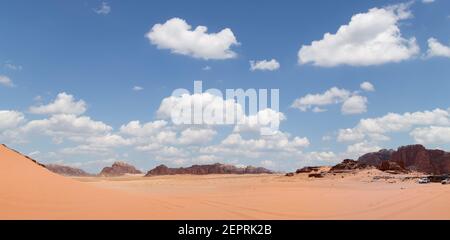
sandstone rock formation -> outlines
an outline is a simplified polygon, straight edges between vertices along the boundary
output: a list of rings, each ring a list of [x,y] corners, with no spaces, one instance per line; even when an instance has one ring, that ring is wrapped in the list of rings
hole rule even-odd
[[[323,172],[319,173],[312,173],[307,176],[310,178],[324,178],[325,174],[326,173],[322,173]]]
[[[377,167],[384,161],[389,161],[394,151],[394,150],[381,149],[380,151],[371,153],[364,154],[363,156],[359,157],[358,161],[359,163]]]
[[[307,173],[316,172],[320,170],[320,167],[312,167],[308,166],[297,170],[296,173],[297,174],[303,173]]]
[[[139,170],[138,170],[133,166],[129,164],[122,162],[116,162],[110,167],[106,167],[98,174],[101,176],[109,177],[113,177],[122,176],[126,174],[139,174],[143,173]]]
[[[403,172],[407,170],[416,171],[431,174],[443,174],[450,173],[450,153],[440,150],[430,150],[421,145],[409,145],[407,146],[399,147],[396,151],[392,150],[381,150],[378,152],[368,153],[362,156],[358,159],[358,163],[377,167],[380,171],[399,171]]]
[[[400,164],[396,162],[390,161],[383,161],[377,168],[382,171],[387,171],[391,173],[403,173],[408,171]]]
[[[147,172],[146,176],[170,175],[185,174],[199,175],[216,174],[272,174],[273,172],[267,169],[259,167],[254,167],[250,166],[243,168],[239,168],[235,166],[216,163],[211,165],[194,165],[190,167],[184,168],[169,168],[165,165],[161,165]]]
[[[440,150],[427,150],[424,146],[420,145],[411,145],[407,146],[401,147],[392,154],[390,161],[395,162],[409,170],[412,170],[426,173],[439,174],[443,174],[450,173],[450,153]]]
[[[57,174],[65,176],[71,176],[80,177],[93,176],[81,169],[72,167],[55,164],[46,164],[45,167],[49,170]]]
[[[360,163],[357,161],[349,159],[345,159],[343,162],[338,164],[334,166],[330,169],[330,172],[334,173],[345,172],[352,171],[350,170],[364,169],[370,166],[367,165],[362,163]]]

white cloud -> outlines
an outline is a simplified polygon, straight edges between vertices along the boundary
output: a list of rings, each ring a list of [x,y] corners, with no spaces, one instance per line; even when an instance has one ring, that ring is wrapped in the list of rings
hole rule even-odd
[[[172,119],[173,121],[172,115],[174,115],[178,118],[183,118],[184,110],[187,109],[192,109],[194,105],[197,106],[202,106],[202,113],[210,112],[212,116],[217,112],[217,119],[210,119],[203,116],[208,125],[213,125],[224,124],[226,119],[243,119],[244,115],[244,109],[233,99],[224,100],[223,97],[217,96],[206,92],[199,94],[184,94],[180,96],[171,96],[163,99],[157,112],[157,116],[162,119]],[[191,120],[190,116],[187,120]]]
[[[215,130],[209,129],[197,129],[189,128],[187,129],[182,131],[180,135],[179,142],[179,143],[184,145],[201,144],[205,144],[209,142],[215,137],[217,133]]]
[[[110,5],[106,2],[102,2],[100,6],[98,8],[94,9],[94,12],[100,15],[108,15],[111,11],[111,9]]]
[[[353,156],[357,157],[367,153],[380,151],[379,150],[382,148],[378,146],[373,144],[366,141],[362,141],[364,142],[356,143],[347,147],[347,153]]]
[[[133,89],[133,91],[142,91],[144,88],[140,86],[135,86],[131,89]]]
[[[262,157],[269,153],[280,154],[296,154],[301,153],[301,150],[309,146],[310,142],[308,138],[304,137],[291,137],[287,133],[279,132],[273,135],[261,136],[254,138],[247,139],[243,138],[241,134],[237,133],[232,133],[222,140],[221,144],[206,147],[201,149],[206,153],[212,153],[230,155],[235,155],[239,156],[241,154],[246,157],[255,158]]]
[[[360,141],[367,138],[376,141],[385,140],[389,139],[385,134],[396,132],[405,132],[409,131],[416,126],[450,126],[450,114],[448,111],[440,109],[436,109],[432,111],[428,111],[399,114],[397,113],[388,113],[387,115],[377,118],[369,118],[360,120],[358,124],[353,128],[339,130],[338,141]]]
[[[55,100],[47,105],[34,106],[30,107],[29,112],[36,114],[70,114],[79,115],[83,114],[86,110],[86,104],[83,100],[75,101],[75,98],[71,95],[64,92],[58,94]]]
[[[306,111],[314,106],[323,106],[340,103],[349,98],[351,94],[351,92],[347,90],[334,87],[321,94],[309,94],[301,98],[297,99],[293,102],[292,107],[299,109],[302,111]]]
[[[324,112],[327,110],[322,107],[335,104],[342,104],[341,111],[344,114],[358,114],[363,113],[367,111],[367,98],[359,95],[358,95],[357,91],[353,93],[348,90],[334,87],[320,94],[309,94],[303,97],[297,99],[292,103],[291,107],[296,108],[302,111],[306,111],[311,110],[316,113]]]
[[[269,108],[257,111],[251,115],[246,115],[243,106],[234,99],[228,99],[208,93],[203,93],[199,94],[184,94],[180,96],[171,96],[163,99],[161,104],[157,112],[157,116],[161,119],[169,119],[175,122],[177,126],[180,123],[191,124],[193,116],[197,114],[193,110],[193,106],[201,106],[201,119],[203,124],[211,126],[235,125],[234,130],[238,132],[243,131],[259,131],[270,135],[273,131],[277,131],[280,122],[286,119],[284,114]]]
[[[351,142],[358,141],[364,139],[365,135],[361,132],[354,129],[350,129],[350,128],[348,129],[340,129],[338,133],[338,138],[336,139],[340,142]]]
[[[280,122],[286,119],[285,115],[283,113],[272,110],[274,109],[266,108],[268,109],[261,110],[256,114],[255,115],[247,116],[242,116],[241,121],[240,123],[236,125],[234,131],[239,132],[244,132],[249,131],[256,132],[261,131],[262,128],[268,127],[271,123]]]
[[[2,85],[8,87],[14,87],[14,85],[12,81],[8,76],[0,75],[0,85]]]
[[[207,27],[203,26],[197,26],[193,31],[191,26],[184,20],[179,18],[173,18],[162,24],[155,24],[152,28],[146,35],[150,42],[161,49],[170,49],[173,53],[191,56],[191,57],[205,59],[227,59],[236,57],[237,54],[230,49],[234,45],[239,45],[231,29],[226,28],[217,33],[207,33]]]
[[[333,162],[337,160],[338,160],[339,162],[338,157],[335,153],[330,151],[318,152],[313,151],[305,154],[305,160],[309,162]]]
[[[250,70],[253,71],[259,70],[264,71],[274,71],[279,69],[280,67],[280,65],[278,61],[274,59],[273,59],[269,61],[268,60],[254,61],[250,61]]]
[[[434,0],[422,0],[422,3],[426,4],[433,3],[436,1]]]
[[[75,161],[79,155],[83,155],[83,162],[87,163],[100,157],[104,159],[118,159],[129,153],[135,155],[151,155],[153,160],[160,161],[167,161],[171,164],[184,165],[197,163],[216,162],[239,164],[244,164],[249,162],[269,164],[269,162],[262,162],[268,159],[273,162],[274,167],[279,168],[286,159],[293,161],[301,160],[304,155],[302,151],[311,144],[307,137],[292,136],[288,133],[277,131],[272,136],[265,136],[252,131],[259,128],[263,123],[255,121],[256,116],[247,116],[242,113],[241,118],[247,121],[240,130],[228,128],[221,128],[216,125],[184,125],[180,126],[174,125],[165,120],[157,120],[150,122],[131,121],[123,125],[116,131],[110,126],[103,122],[94,120],[87,116],[59,113],[61,107],[46,107],[44,112],[51,115],[43,119],[27,121],[22,113],[11,111],[0,111],[0,137],[3,141],[30,144],[32,139],[38,139],[43,142],[52,141],[51,151],[42,153],[38,157],[44,157],[48,161],[60,159]],[[284,114],[266,108],[257,114],[262,120],[270,122],[274,118],[284,118]],[[223,104],[227,102],[222,99],[217,102],[215,96],[198,96],[197,101],[203,101],[215,104]],[[53,103],[62,97],[57,97],[55,101],[45,106],[61,105]],[[76,103],[73,96],[69,101],[64,102]],[[234,106],[239,106],[235,101],[229,101]],[[226,130],[219,134],[219,130]],[[163,102],[160,107],[164,108]]]
[[[415,140],[417,143],[424,144],[431,144],[450,143],[450,127],[428,126],[430,127],[418,128],[414,129],[410,134]]]
[[[428,49],[426,55],[426,57],[430,58],[433,57],[445,57],[450,58],[450,47],[442,44],[437,39],[433,38],[429,38],[428,41]]]
[[[20,129],[26,133],[42,133],[49,136],[53,137],[57,142],[62,142],[66,138],[67,138],[73,141],[79,141],[81,142],[86,141],[86,137],[100,136],[98,135],[108,134],[113,128],[109,126],[102,122],[93,120],[89,117],[85,116],[78,116],[71,114],[58,114],[56,115],[52,115],[49,119],[33,120],[28,123]]]
[[[25,119],[24,115],[20,112],[14,111],[3,110],[1,111],[0,112],[0,130],[5,130],[16,127],[17,126],[25,120]]]
[[[311,63],[318,66],[327,67],[332,67],[340,65],[362,66],[377,65],[393,62],[398,62],[409,59],[418,54],[420,50],[416,42],[415,38],[406,39],[402,37],[399,27],[399,21],[409,18],[413,15],[409,10],[409,4],[400,4],[382,8],[373,8],[365,13],[360,13],[353,16],[348,24],[341,26],[335,34],[326,33],[322,40],[312,42],[311,45],[303,45],[298,53],[299,63],[304,64]]]
[[[159,121],[149,122],[142,125],[139,121],[132,121],[127,124],[120,127],[120,133],[131,136],[147,136],[155,134],[160,131],[164,129],[167,125],[168,124],[166,121],[162,120],[157,120]]]
[[[375,91],[375,89],[374,85],[369,82],[364,82],[360,84],[360,88],[365,91],[371,92]]]
[[[343,102],[345,103],[342,104],[341,111],[342,113],[347,115],[354,114],[358,114],[362,113],[367,112],[367,98],[362,96],[357,95],[353,95],[355,96],[352,96]]]

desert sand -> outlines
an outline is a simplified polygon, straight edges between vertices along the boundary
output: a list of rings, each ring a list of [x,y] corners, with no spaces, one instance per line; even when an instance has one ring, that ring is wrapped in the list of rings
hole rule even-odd
[[[376,170],[365,170],[352,174],[335,174],[322,179],[310,179],[303,173],[290,178],[282,175],[218,175],[196,176],[187,175],[146,177],[139,175],[112,178],[98,177],[68,178],[54,174],[21,155],[0,145],[0,219],[450,219],[450,186],[438,184],[419,185],[413,181],[403,181],[399,179],[376,180],[372,177],[384,174]]]

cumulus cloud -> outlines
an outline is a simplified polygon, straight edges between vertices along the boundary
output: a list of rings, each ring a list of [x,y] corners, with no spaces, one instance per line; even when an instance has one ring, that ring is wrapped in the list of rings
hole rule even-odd
[[[13,128],[17,126],[25,120],[23,113],[15,111],[3,110],[1,111],[0,112],[0,130],[3,130]]]
[[[255,60],[250,61],[250,70],[253,71],[259,70],[264,71],[274,71],[279,69],[280,67],[280,65],[278,61],[274,59],[273,59],[269,61],[268,60],[254,61]]]
[[[113,128],[102,122],[93,120],[89,117],[85,116],[78,116],[71,114],[58,114],[50,116],[51,117],[47,119],[33,120],[27,123],[22,129],[25,133],[42,133],[46,135],[50,136],[59,141],[65,138],[69,138],[73,141],[84,141],[86,137],[109,133]]]
[[[157,116],[161,119],[171,119],[175,124],[179,125],[180,123],[189,124],[195,123],[196,118],[200,119],[203,124],[211,126],[220,125],[235,125],[235,131],[258,131],[270,134],[278,129],[279,123],[285,119],[285,115],[270,108],[266,108],[246,115],[244,107],[234,99],[224,99],[223,97],[207,93],[199,94],[183,94],[180,96],[172,96],[164,98],[157,112]],[[194,111],[194,106],[201,106],[199,114]]]
[[[410,4],[399,4],[381,8],[373,8],[365,13],[360,13],[353,16],[348,24],[341,26],[335,34],[329,33],[324,34],[323,40],[314,41],[309,45],[303,45],[298,53],[298,60],[300,64],[305,64],[312,63],[313,65],[325,67],[332,67],[340,65],[361,66],[378,65],[393,62],[400,62],[412,58],[420,51],[415,38],[406,39],[402,37],[399,25],[399,21],[412,17],[409,7]]]
[[[413,130],[410,134],[414,139],[417,143],[424,144],[435,144],[450,143],[450,127],[432,126],[428,126],[430,127],[417,128]]]
[[[2,85],[8,87],[14,87],[14,85],[12,81],[8,76],[0,75],[0,85]]]
[[[337,160],[337,155],[333,152],[329,151],[319,152],[314,151],[312,152],[306,153],[305,156],[306,160],[310,162],[333,162]]]
[[[86,103],[82,100],[76,101],[73,95],[68,94],[64,92],[59,93],[54,101],[46,105],[34,106],[30,107],[29,112],[36,114],[70,114],[79,115],[83,114],[86,110]]]
[[[360,84],[360,88],[365,91],[371,92],[375,91],[375,89],[374,85],[369,82],[364,82]]]
[[[351,94],[351,92],[345,89],[341,89],[336,87],[334,87],[321,94],[309,94],[301,98],[297,99],[293,102],[292,107],[299,109],[302,111],[306,111],[311,108],[315,106],[323,106],[340,103],[349,98]]]
[[[341,111],[344,114],[358,114],[363,113],[367,111],[367,98],[359,95],[357,92],[351,92],[348,90],[334,87],[322,93],[318,94],[308,94],[305,96],[297,99],[292,103],[291,107],[296,108],[304,112],[310,110],[316,113],[327,111],[323,107],[330,105],[337,104],[342,104]]]
[[[155,24],[152,28],[146,35],[150,42],[155,45],[160,49],[169,49],[173,53],[190,56],[196,58],[207,59],[227,59],[234,58],[238,55],[229,48],[239,44],[230,28],[226,28],[217,33],[207,33],[207,26],[197,26],[193,31],[191,26],[184,20],[179,18],[173,18],[162,24]]]
[[[433,38],[429,38],[428,41],[428,49],[426,55],[427,58],[436,57],[445,57],[450,58],[450,47],[443,44],[438,41],[437,39]]]
[[[108,15],[111,11],[111,9],[110,5],[106,2],[102,2],[100,6],[98,8],[94,9],[94,12],[100,15]]]
[[[179,143],[182,144],[190,145],[195,144],[205,144],[209,142],[215,137],[217,133],[215,130],[211,129],[199,129],[189,128],[182,131],[180,136],[179,139]]]
[[[234,151],[239,152],[246,152],[247,156],[248,155],[256,154],[254,155],[262,156],[264,152],[268,152],[272,151],[279,152],[289,152],[294,153],[299,151],[304,148],[308,147],[310,143],[309,139],[305,137],[296,137],[290,138],[288,134],[282,132],[278,132],[277,134],[265,136],[261,136],[260,138],[253,138],[247,139],[243,138],[241,134],[237,133],[233,133],[226,137],[220,144],[206,149],[208,151],[229,153]]]
[[[234,131],[239,132],[244,132],[248,131],[253,132],[257,132],[275,122],[279,122],[282,121],[286,119],[285,115],[282,113],[269,108],[258,111],[259,112],[254,115],[250,115],[250,116],[243,115],[242,118],[239,123],[235,126]]]
[[[410,113],[408,112],[403,114],[393,113],[388,113],[387,115],[377,118],[373,118],[361,119],[357,125],[353,128],[343,129],[339,130],[338,137],[338,141],[344,142],[349,141],[360,141],[364,139],[379,141],[387,140],[390,138],[386,134],[397,132],[407,132],[412,130],[413,128],[422,126],[425,127],[433,126],[446,127],[450,126],[450,114],[448,110],[436,109],[432,111],[421,111]],[[412,136],[422,136],[424,131],[418,131]]]
[[[127,124],[120,127],[120,133],[131,136],[148,136],[154,134],[158,132],[166,127],[168,123],[166,121],[162,120],[157,120],[159,121],[150,122],[143,124],[140,123],[140,121],[132,121]]]
[[[213,125],[223,124],[227,122],[226,120],[229,119],[233,120],[232,123],[234,123],[238,120],[244,118],[244,109],[233,99],[228,99],[205,92],[206,93],[184,94],[180,96],[171,96],[163,99],[157,112],[157,116],[162,119],[170,119],[185,120],[191,123],[194,113],[193,106],[201,106],[201,113],[208,114],[210,117],[202,116],[206,124]]]
[[[150,154],[155,161],[167,161],[171,164],[183,165],[199,163],[220,162],[235,164],[242,164],[247,161],[260,162],[269,159],[274,163],[273,167],[279,168],[279,163],[283,164],[283,159],[294,161],[301,160],[306,155],[301,151],[310,145],[309,139],[305,137],[292,136],[287,132],[277,131],[267,137],[256,131],[267,121],[271,122],[274,118],[285,118],[282,113],[269,109],[260,110],[256,115],[247,115],[242,112],[240,116],[247,125],[242,124],[239,128],[223,128],[218,125],[185,125],[177,126],[163,119],[143,123],[136,120],[123,124],[117,131],[104,122],[95,120],[88,116],[78,114],[85,110],[69,114],[65,107],[60,106],[73,105],[77,106],[76,97],[60,94],[55,100],[47,105],[38,106],[36,112],[48,114],[46,118],[27,121],[23,113],[12,111],[0,111],[0,138],[4,141],[29,143],[28,140],[37,138],[44,142],[50,140],[53,144],[50,152],[44,152],[38,157],[45,157],[46,161],[66,159],[78,160],[78,155],[83,155],[85,163],[99,159],[117,159],[126,156],[118,153],[124,151],[136,154]],[[226,104],[226,100],[216,101],[215,96],[198,95],[196,100],[216,104]],[[162,101],[160,109],[172,106]],[[236,108],[239,104],[234,101],[228,102]],[[256,121],[256,117],[265,121]]]
[[[367,153],[372,152],[376,152],[380,150],[382,148],[372,143],[365,141],[362,142],[356,143],[347,147],[347,153],[353,156],[360,156]]]
[[[347,115],[354,114],[358,114],[362,113],[367,112],[367,98],[362,96],[356,95],[354,95],[347,99],[346,99],[342,105],[341,110],[342,113]]]

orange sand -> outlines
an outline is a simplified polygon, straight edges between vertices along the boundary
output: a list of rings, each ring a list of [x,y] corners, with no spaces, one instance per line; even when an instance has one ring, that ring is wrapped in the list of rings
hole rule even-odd
[[[419,185],[411,181],[406,182],[396,181],[372,181],[373,176],[380,173],[375,170],[365,171],[355,174],[331,176],[324,179],[309,179],[304,174],[289,178],[278,175],[250,175],[166,176],[146,178],[139,176],[131,176],[116,178],[66,178],[52,173],[13,151],[0,145],[0,219],[450,219],[450,186],[437,184]]]

